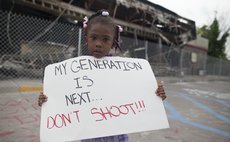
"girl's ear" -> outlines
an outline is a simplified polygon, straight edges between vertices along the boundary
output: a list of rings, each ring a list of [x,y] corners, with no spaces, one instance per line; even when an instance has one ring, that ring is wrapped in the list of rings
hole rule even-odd
[[[115,48],[116,45],[115,40],[114,38],[113,43],[111,49]]]
[[[113,39],[112,49],[115,48],[116,49],[117,43],[116,39],[117,41],[117,35],[118,37],[117,33],[117,29],[116,27]]]

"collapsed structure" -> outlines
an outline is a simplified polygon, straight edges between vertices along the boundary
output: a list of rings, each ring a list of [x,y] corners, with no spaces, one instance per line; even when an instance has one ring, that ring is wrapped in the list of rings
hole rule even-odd
[[[6,44],[1,45],[6,52],[2,54],[9,54],[9,51],[13,51],[13,54],[19,56],[23,66],[27,65],[29,63],[36,66],[32,68],[43,68],[45,65],[63,60],[72,56],[66,53],[67,51],[81,55],[82,52],[79,47],[84,47],[84,42],[79,38],[81,33],[82,21],[85,16],[89,16],[99,10],[104,9],[110,12],[110,16],[114,18],[115,22],[123,27],[124,31],[122,34],[122,47],[124,56],[138,57],[147,59],[155,68],[155,74],[168,74],[168,72],[178,72],[178,68],[186,70],[191,73],[190,65],[193,65],[192,72],[197,72],[200,70],[204,70],[205,66],[196,64],[201,59],[205,63],[204,56],[207,52],[207,41],[204,47],[196,44],[196,29],[195,22],[179,15],[159,5],[150,2],[146,0],[9,0],[4,0],[0,2],[4,5],[2,9],[10,12],[7,14],[2,13],[4,18],[7,29],[6,32],[2,29],[2,40],[7,41]],[[25,15],[33,16],[30,18],[22,16],[12,15],[11,12],[19,13]],[[187,59],[182,62],[182,58],[186,57]],[[182,65],[186,65],[186,69],[183,69]],[[186,49],[185,53],[181,48]],[[24,20],[24,24],[20,23]],[[177,68],[176,71],[172,68]],[[4,60],[9,58],[7,56]],[[39,19],[34,19],[38,17]]]
[[[73,23],[77,21],[80,23],[84,16],[90,16],[92,13],[101,9],[105,9],[108,10],[112,17],[115,18],[115,22],[123,27],[127,34],[136,34],[138,37],[150,40],[158,41],[159,36],[164,43],[168,44],[172,43],[176,45],[180,45],[185,43],[196,38],[195,22],[180,16],[173,12],[161,6],[152,3],[146,0],[79,0],[75,1],[71,0],[18,0],[14,2],[18,3],[17,4],[26,6],[49,13],[55,15],[61,15],[68,21]]]

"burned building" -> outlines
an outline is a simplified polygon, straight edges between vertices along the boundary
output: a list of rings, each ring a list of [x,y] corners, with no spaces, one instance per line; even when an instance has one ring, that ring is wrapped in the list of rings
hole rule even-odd
[[[5,14],[7,19],[6,24],[7,29],[6,36],[3,36],[8,42],[2,46],[15,54],[21,52],[21,41],[28,41],[27,48],[34,44],[41,43],[46,42],[46,47],[48,47],[51,42],[57,45],[63,45],[63,48],[68,47],[75,47],[77,51],[74,51],[79,55],[81,55],[83,51],[79,47],[84,45],[80,42],[84,39],[79,39],[79,32],[76,27],[81,28],[83,18],[90,15],[99,10],[102,9],[109,11],[111,17],[115,18],[115,22],[123,27],[124,31],[121,35],[122,40],[123,54],[125,57],[128,52],[128,56],[135,57],[145,58],[150,61],[154,65],[160,65],[155,63],[161,63],[165,66],[170,66],[169,63],[165,57],[171,57],[167,54],[174,48],[179,49],[192,40],[196,39],[196,31],[195,22],[179,15],[159,5],[150,2],[146,0],[9,0],[11,1],[5,0],[1,1],[1,11],[10,11],[10,13]],[[16,25],[12,26],[10,22],[14,21],[14,17],[13,13],[35,17],[33,19],[29,20],[25,18],[27,26],[20,25],[21,20],[17,21],[15,17]],[[13,26],[21,35],[16,38],[13,44],[10,40],[14,37],[10,33]],[[39,31],[34,31],[38,27],[43,25],[44,23],[43,30]],[[42,23],[36,22],[36,18],[40,18],[44,20]],[[58,26],[54,27],[57,23],[61,26],[60,30],[57,30]],[[180,56],[179,51],[175,55],[179,57]],[[21,29],[24,29],[23,34],[20,33]],[[170,63],[172,66],[176,65],[176,63]],[[70,25],[70,27],[66,28],[66,24]],[[68,29],[65,32],[62,28]],[[34,33],[34,36],[29,34]]]
[[[76,0],[78,1],[70,0],[18,0],[14,1],[15,5],[24,9],[34,9],[31,11],[41,12],[40,17],[48,17],[57,16],[62,13],[62,19],[64,19],[68,22],[73,23],[78,20],[80,23],[84,16],[89,16],[93,13],[101,9],[109,10],[110,15],[114,18],[116,22],[124,27],[126,34],[136,34],[138,37],[150,40],[158,41],[159,36],[163,42],[168,44],[171,43],[178,45],[185,43],[196,38],[195,22],[180,16],[172,11],[169,10],[159,5],[150,2],[146,0]],[[26,12],[34,15],[39,16],[39,14],[35,14],[35,12]],[[52,16],[47,16],[47,14],[50,15]],[[23,10],[20,11],[23,12]]]

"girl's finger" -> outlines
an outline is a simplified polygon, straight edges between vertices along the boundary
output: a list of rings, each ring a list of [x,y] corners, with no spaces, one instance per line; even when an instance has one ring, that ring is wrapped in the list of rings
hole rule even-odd
[[[42,98],[38,100],[42,101],[47,101],[49,99],[45,98]]]
[[[158,92],[158,95],[165,95],[165,92]]]
[[[39,107],[40,106],[45,102],[48,100],[39,100],[38,103]]]
[[[39,99],[46,98],[46,99],[49,98],[45,95],[39,95]]]

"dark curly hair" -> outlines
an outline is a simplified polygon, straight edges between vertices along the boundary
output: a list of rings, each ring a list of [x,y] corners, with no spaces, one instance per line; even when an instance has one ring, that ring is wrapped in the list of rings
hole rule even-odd
[[[120,44],[119,43],[120,35],[120,31],[119,26],[115,24],[113,18],[110,17],[108,12],[105,10],[100,10],[98,11],[94,14],[89,17],[87,21],[86,18],[84,22],[83,21],[83,26],[85,29],[85,34],[87,35],[88,30],[91,25],[97,23],[107,24],[112,26],[114,30],[114,34],[115,34],[114,40],[112,48],[115,48],[115,50],[117,49],[121,50]]]

